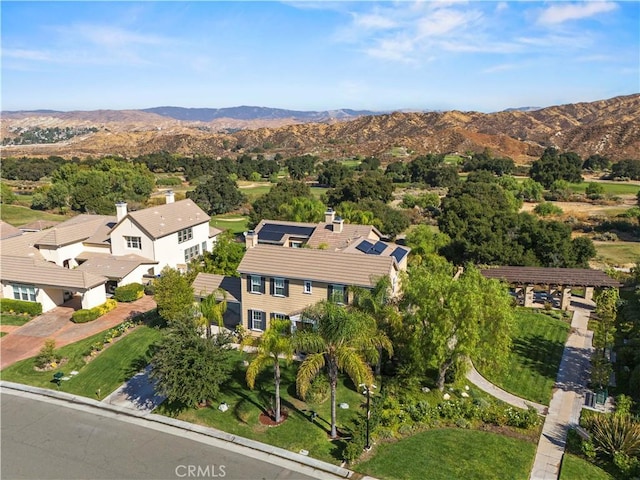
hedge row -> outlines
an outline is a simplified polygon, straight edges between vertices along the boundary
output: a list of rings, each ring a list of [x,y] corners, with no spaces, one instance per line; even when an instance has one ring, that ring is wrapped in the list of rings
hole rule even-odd
[[[122,286],[116,288],[114,294],[114,298],[119,302],[131,302],[136,300],[140,298],[144,295],[144,286],[139,283],[133,283]]]
[[[37,316],[42,314],[42,304],[40,303],[18,300],[6,298],[2,298],[0,301],[0,311],[5,312],[26,313],[32,316]]]
[[[96,319],[103,315],[112,310],[117,306],[117,302],[113,299],[109,299],[103,304],[98,306],[91,309],[82,309],[74,312],[72,316],[72,321],[75,323],[85,323]]]

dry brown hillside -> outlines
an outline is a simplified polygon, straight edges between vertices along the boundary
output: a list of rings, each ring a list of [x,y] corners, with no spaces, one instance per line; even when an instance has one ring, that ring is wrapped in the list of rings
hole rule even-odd
[[[527,163],[538,158],[546,146],[554,146],[563,151],[574,151],[584,157],[597,153],[618,160],[625,158],[640,158],[640,93],[595,102],[560,105],[532,111],[504,111],[491,114],[455,111],[419,113],[395,113],[360,117],[349,121],[333,121],[329,123],[307,123],[287,124],[294,120],[249,120],[219,119],[209,122],[190,122],[174,120],[160,115],[134,110],[121,111],[12,113],[3,115],[2,138],[14,137],[18,128],[64,126],[96,127],[97,132],[75,137],[62,143],[2,147],[2,156],[35,155],[77,156],[115,154],[130,156],[161,151],[190,155],[195,153],[219,156],[261,148],[267,153],[281,152],[284,156],[311,153],[326,158],[340,158],[358,155],[375,155],[387,161],[398,146],[417,154],[479,151],[490,148],[494,155],[508,156],[520,163]],[[223,129],[243,129],[232,133],[222,133]]]

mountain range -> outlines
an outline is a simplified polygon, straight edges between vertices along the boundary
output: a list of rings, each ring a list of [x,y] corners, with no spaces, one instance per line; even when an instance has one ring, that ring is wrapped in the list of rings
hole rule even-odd
[[[529,163],[539,157],[546,147],[554,146],[563,151],[574,151],[584,157],[594,154],[606,155],[613,160],[640,158],[640,93],[598,101],[560,105],[543,108],[527,107],[492,113],[449,111],[376,112],[345,109],[329,111],[298,111],[264,107],[201,108],[160,107],[137,110],[107,110],[60,112],[47,110],[2,112],[2,145],[19,140],[20,136],[35,129],[77,129],[79,134],[55,143],[23,145],[6,145],[2,147],[2,156],[34,156],[59,155],[63,157],[113,154],[131,156],[162,151],[186,155],[201,154],[218,156],[235,155],[240,152],[260,152],[266,155],[280,153],[284,156],[311,154],[324,158],[348,158],[359,155],[374,155],[385,161],[423,153],[460,153],[490,149],[495,156],[510,156],[518,163]]]

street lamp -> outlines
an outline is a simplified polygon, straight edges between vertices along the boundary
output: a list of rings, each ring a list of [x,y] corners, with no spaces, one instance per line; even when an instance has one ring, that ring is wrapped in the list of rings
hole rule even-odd
[[[363,394],[366,394],[367,398],[367,402],[366,407],[367,411],[366,420],[366,440],[365,451],[369,451],[371,449],[370,440],[370,397],[372,389],[378,388],[374,384],[368,385],[363,383],[363,384],[358,385],[364,389]]]

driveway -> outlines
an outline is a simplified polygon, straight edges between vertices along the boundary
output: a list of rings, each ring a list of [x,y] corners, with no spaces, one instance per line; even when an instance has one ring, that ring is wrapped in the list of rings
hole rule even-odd
[[[136,315],[154,309],[156,304],[152,296],[145,296],[131,303],[121,303],[112,311],[91,322],[80,324],[75,324],[70,320],[75,308],[68,306],[59,306],[37,317],[0,339],[0,370],[5,368],[21,360],[36,356],[44,344],[45,340],[51,338],[56,341],[56,348],[70,344],[111,328]]]

